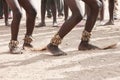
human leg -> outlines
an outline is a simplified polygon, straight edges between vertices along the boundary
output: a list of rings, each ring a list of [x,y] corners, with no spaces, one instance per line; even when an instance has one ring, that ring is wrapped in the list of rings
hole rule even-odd
[[[23,47],[32,47],[32,45],[30,44],[32,41],[32,35],[34,28],[36,15],[37,13],[34,6],[33,5],[31,0],[20,0],[19,2],[21,6],[25,9],[26,13],[26,18],[27,16],[26,23],[26,32],[24,40],[24,44]]]
[[[41,0],[41,22],[37,25],[35,26],[37,27],[41,27],[46,26],[45,21],[45,16],[46,8],[47,0]]]
[[[56,10],[55,0],[48,0],[50,4],[51,11],[53,16],[53,27],[57,27],[58,26],[57,23]]]
[[[50,5],[49,1],[48,0],[46,5],[47,17],[49,18],[53,17],[52,16]]]
[[[91,38],[91,33],[96,21],[97,17],[98,17],[99,9],[102,5],[100,1],[96,0],[83,0],[88,6],[90,8],[90,12],[87,18],[87,21],[86,22],[84,32],[83,30],[81,41],[79,45],[78,50],[89,50],[99,48],[93,45],[89,44],[90,36]]]
[[[6,0],[3,0],[3,6],[5,18],[5,24],[6,26],[10,26],[8,20],[8,6],[6,2]]]
[[[84,6],[85,4],[85,8],[84,19],[86,19],[87,18],[90,12],[90,8],[89,7],[85,2]]]
[[[64,20],[66,21],[68,18],[69,13],[68,6],[65,1],[65,0],[64,1],[64,13],[65,17]]]
[[[21,53],[21,51],[19,47],[18,46],[19,43],[17,39],[18,37],[19,28],[20,22],[22,15],[20,6],[18,0],[6,0],[6,1],[12,10],[13,12],[13,19],[11,25],[11,39],[9,44],[10,52],[12,53],[16,53],[14,54],[18,53]]]
[[[61,0],[54,0],[57,1],[57,5],[58,13],[58,17],[63,16],[63,1]]]
[[[103,6],[101,7],[100,14],[100,21],[103,21],[104,19],[104,9],[105,5],[104,4],[104,0],[100,0]]]
[[[109,5],[109,21],[104,25],[114,25],[114,20],[113,16],[114,8],[114,0],[108,0],[109,2],[108,1]]]
[[[71,18],[64,22],[64,23],[60,29],[57,33],[51,40],[50,44],[47,45],[47,49],[54,55],[56,56],[65,55],[65,53],[61,51],[58,47],[58,46],[61,42],[61,41],[64,37],[66,35],[75,27],[75,25],[79,23],[82,19],[82,17],[81,12],[79,8],[79,4],[78,0],[65,0],[66,4],[68,5],[72,12],[72,14]]]

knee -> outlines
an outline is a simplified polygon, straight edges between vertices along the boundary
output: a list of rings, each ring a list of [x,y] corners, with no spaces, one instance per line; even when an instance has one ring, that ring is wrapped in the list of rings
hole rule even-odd
[[[101,2],[99,1],[101,0],[94,0],[90,2],[89,5],[89,6],[91,10],[91,12],[95,12],[93,13],[99,12],[99,11],[102,7],[103,6]]]
[[[33,9],[32,14],[34,18],[36,17],[37,13],[36,9]]]
[[[36,8],[35,10],[34,8],[32,9],[28,12],[28,14],[31,18],[35,18],[37,14]]]
[[[76,16],[77,20],[78,20],[78,22],[82,20],[83,18],[84,17],[80,14]]]
[[[94,11],[98,11],[102,8],[103,4],[98,0],[96,0],[95,4],[93,5],[93,9]]]
[[[18,10],[14,11],[13,12],[13,17],[16,17],[17,19],[21,19],[22,15],[22,12]]]
[[[80,12],[76,12],[71,15],[77,20],[75,21],[79,21],[78,22],[82,20],[83,18],[82,14]]]

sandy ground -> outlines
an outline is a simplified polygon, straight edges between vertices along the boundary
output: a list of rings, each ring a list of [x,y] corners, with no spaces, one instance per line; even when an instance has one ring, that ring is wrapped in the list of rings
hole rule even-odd
[[[98,46],[102,48],[111,44],[117,43],[118,44],[115,48],[106,50],[98,50],[82,51],[78,51],[77,49],[80,42],[81,34],[83,30],[84,26],[83,28],[84,20],[80,23],[65,37],[60,46],[60,48],[68,54],[69,55],[57,57],[53,56],[47,51],[30,51],[28,50],[24,51],[24,54],[20,54],[16,55],[12,54],[9,53],[8,45],[10,38],[10,27],[8,27],[4,26],[4,20],[0,20],[0,71],[0,80],[120,80],[120,20],[115,20],[115,25],[109,26],[98,26],[99,22],[96,23],[96,25],[93,30],[91,39],[90,43],[91,43]],[[41,48],[47,45],[52,37],[58,30],[60,28],[53,28],[51,22],[53,22],[49,19],[47,19],[47,27],[39,28],[35,28],[33,35],[34,39],[33,44],[35,48]],[[22,47],[23,40],[25,32],[25,21],[23,18],[20,28],[19,36],[18,38],[20,42],[20,47]],[[63,19],[59,19],[60,26],[63,21]],[[37,24],[39,20],[37,20],[36,24]]]
[[[119,47],[120,41],[120,20],[115,21],[115,25],[109,26],[98,26],[96,23],[95,29],[94,27],[91,40],[90,44],[91,43],[100,47],[104,47],[111,44],[118,43],[118,45],[116,48],[105,50],[100,50],[82,51],[78,51],[77,48],[79,44],[81,35],[81,31],[82,32],[84,27],[79,27],[80,25],[84,23],[84,21],[81,22],[83,23],[79,23],[64,39],[63,42],[60,46],[60,48],[68,54],[67,56],[54,57],[47,51],[28,51],[30,50],[24,51],[24,54],[14,55],[9,53],[8,47],[8,43],[10,39],[10,27],[5,27],[2,19],[0,22],[1,23],[0,36],[0,48],[1,46],[0,53],[0,80],[120,80],[120,45]],[[55,28],[51,27],[51,22],[48,18],[47,23],[48,27],[39,28],[35,28],[33,36],[34,40],[33,44],[35,48],[41,48],[47,45],[49,42],[51,38],[56,32],[60,28]],[[24,19],[22,24],[21,22],[21,26],[19,34],[20,47],[22,45],[25,32],[25,28]]]

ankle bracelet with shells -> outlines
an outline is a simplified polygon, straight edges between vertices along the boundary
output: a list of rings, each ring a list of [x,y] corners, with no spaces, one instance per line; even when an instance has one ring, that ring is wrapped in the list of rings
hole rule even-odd
[[[18,45],[19,43],[19,42],[15,40],[11,40],[9,44],[10,46],[14,46],[14,47]]]
[[[88,41],[89,43],[90,40],[91,34],[92,33],[85,30],[82,32],[82,36],[81,41]]]
[[[56,34],[51,40],[50,43],[56,46],[58,46],[60,43],[61,45],[62,39],[59,35],[60,34]]]
[[[33,40],[32,36],[29,36],[27,34],[23,40],[24,40],[24,43],[30,44]]]

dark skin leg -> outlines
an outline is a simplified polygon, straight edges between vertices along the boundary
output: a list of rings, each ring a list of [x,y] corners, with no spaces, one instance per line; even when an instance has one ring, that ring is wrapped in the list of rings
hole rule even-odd
[[[50,18],[52,17],[50,6],[50,4],[47,0],[46,12],[47,10],[47,17]]]
[[[35,26],[37,27],[41,27],[46,26],[45,21],[45,16],[46,10],[47,0],[41,0],[41,22],[37,25]]]
[[[20,21],[22,16],[21,9],[19,2],[15,0],[6,0],[6,1],[12,10],[13,12],[13,19],[11,25],[11,40],[13,40],[17,41],[17,38],[19,30]]]
[[[99,10],[99,9],[101,6],[102,5],[100,1],[92,0],[93,1],[83,0],[89,7],[90,8],[90,12],[87,18],[87,20],[85,26],[85,30],[89,32],[92,32],[92,30],[94,26],[98,16]],[[93,45],[89,44],[89,41],[81,41],[79,46],[78,49],[79,50],[86,50],[97,49],[99,48]],[[94,5],[93,6],[93,4],[94,4]]]
[[[89,13],[90,13],[90,9],[86,3],[85,5],[85,12],[84,17],[88,17]]]
[[[68,1],[70,0],[65,0],[65,2],[71,10],[72,12],[72,17],[71,15],[70,19],[67,20],[62,26],[58,32],[58,33],[60,36],[62,38],[74,28],[75,26],[76,25],[81,21],[83,17],[82,18],[81,10],[78,8],[81,7],[77,5],[79,5],[79,1],[78,0],[74,0],[73,2]],[[69,28],[68,29],[68,27],[69,27]]]
[[[26,23],[26,35],[30,36],[31,35],[32,35],[34,28],[35,24],[35,20],[37,12],[36,12],[35,8],[32,3],[32,0],[18,0],[21,2],[19,2],[24,9],[25,9],[26,13],[26,18],[27,16]]]
[[[56,14],[56,8],[55,1],[53,0],[47,0],[50,1],[51,10],[53,17],[53,27],[57,27],[57,23]]]
[[[101,6],[100,13],[100,17],[97,19],[100,19],[100,24],[98,25],[104,25],[104,12],[105,8],[104,10],[105,6],[104,0],[100,0],[103,6]]]
[[[68,12],[68,7],[66,3],[65,2],[64,0],[64,10],[65,20],[64,18],[65,22],[68,18],[68,14],[69,10]]]
[[[35,22],[36,14],[37,14],[35,9],[33,5],[31,0],[27,0],[19,2],[24,9],[25,9],[26,13],[26,18],[27,16],[26,23],[26,35],[28,36],[32,36],[33,30],[34,30]],[[32,48],[33,46],[31,44],[27,43],[24,41],[23,47],[24,49],[24,45],[26,47]],[[28,7],[29,7],[29,8],[28,9]]]
[[[62,9],[63,11],[63,1],[61,0],[54,0],[57,8],[58,13],[58,17],[63,16]]]
[[[68,5],[72,12],[72,14],[71,18],[64,23],[58,32],[58,36],[59,35],[62,40],[66,34],[67,35],[75,26],[77,24],[82,20],[81,10],[79,8],[78,3],[79,5],[78,0],[65,0],[66,4]],[[85,30],[89,32],[91,32],[94,25],[96,21],[98,15],[100,4],[101,6],[100,2],[98,2],[95,0],[83,0],[90,8],[91,11],[89,15],[88,16],[87,21],[85,26]],[[51,43],[47,45],[47,49],[54,55],[56,56],[57,54],[57,56],[61,55],[65,55],[65,53],[61,51],[58,47],[59,46],[56,46]],[[83,41],[81,41],[79,46],[78,49],[81,50],[87,50],[95,48],[95,47],[91,45],[87,42]]]
[[[3,5],[5,18],[5,24],[6,26],[10,26],[10,24],[8,22],[8,6],[5,0],[3,0]]]
[[[100,0],[103,6],[101,7],[100,14],[100,21],[103,21],[104,19],[104,0]]]
[[[108,0],[109,2],[109,21],[104,25],[114,25],[114,20],[113,16],[114,6],[114,0]]]
[[[95,24],[97,17],[98,17],[99,9],[101,6],[102,5],[100,1],[92,0],[83,0],[90,8],[90,12],[87,19],[85,26],[85,30],[89,32],[91,32]],[[93,4],[94,4],[94,5],[93,6]]]

